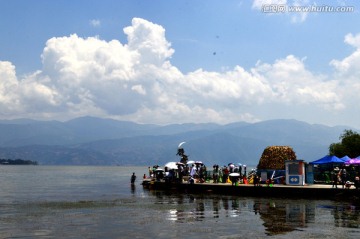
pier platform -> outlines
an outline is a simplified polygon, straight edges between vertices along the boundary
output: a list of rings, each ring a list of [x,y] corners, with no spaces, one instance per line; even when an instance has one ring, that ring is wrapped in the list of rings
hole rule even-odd
[[[240,184],[236,186],[228,183],[198,183],[190,184],[186,182],[179,183],[175,182],[170,182],[147,180],[143,180],[143,186],[147,187],[151,190],[163,190],[171,192],[184,193],[222,194],[225,195],[248,196],[255,197],[271,197],[307,199],[341,199],[360,200],[360,189],[357,189],[353,186],[349,188],[342,188],[342,185],[338,185],[337,188],[333,188],[332,185],[319,184],[315,184],[299,186],[294,186],[279,184],[275,184],[271,186],[264,184],[257,186],[250,184]]]

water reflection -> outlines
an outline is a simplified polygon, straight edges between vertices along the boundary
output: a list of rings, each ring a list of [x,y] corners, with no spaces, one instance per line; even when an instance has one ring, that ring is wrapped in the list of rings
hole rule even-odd
[[[296,230],[301,230],[301,228],[305,228],[309,222],[314,222],[315,210],[315,205],[310,203],[306,203],[302,201],[294,201],[290,203],[283,203],[280,201],[263,201],[255,200],[254,207],[254,212],[259,214],[268,235],[273,235],[282,234]]]
[[[360,225],[359,206],[353,205],[343,205],[327,206],[321,205],[320,208],[330,209],[332,214],[334,218],[334,223],[336,227],[356,228],[360,228]]]
[[[213,198],[212,202],[213,208],[213,214],[214,216],[212,217],[216,218],[219,218],[219,206],[220,208],[219,203],[220,203],[219,198]]]
[[[310,226],[315,228],[317,221],[316,216],[320,217],[324,217],[334,222],[334,227],[360,228],[360,212],[359,207],[349,202],[342,202],[337,205],[337,202],[329,201],[305,200],[293,200],[271,199],[250,198],[216,195],[204,195],[168,194],[156,191],[152,193],[155,195],[157,204],[172,204],[171,208],[167,210],[166,220],[179,223],[185,223],[193,221],[207,221],[211,220],[222,221],[226,218],[239,218],[234,222],[240,224],[242,220],[252,217],[252,220],[258,218],[263,226],[266,234],[270,236],[284,234],[294,231],[301,231],[305,230]]]
[[[131,184],[131,193],[134,194],[135,194],[136,187],[135,184]]]

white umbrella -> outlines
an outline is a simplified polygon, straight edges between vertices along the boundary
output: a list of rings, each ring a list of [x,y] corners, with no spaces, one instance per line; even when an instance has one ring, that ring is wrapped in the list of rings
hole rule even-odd
[[[188,161],[187,164],[194,164],[196,162],[194,161]]]
[[[182,145],[187,142],[181,142],[178,146],[178,148],[182,148]]]
[[[238,173],[230,173],[229,176],[234,177],[240,177],[240,174]]]
[[[178,168],[177,163],[178,162],[169,162],[165,164],[165,168],[166,167],[169,169],[177,169]]]

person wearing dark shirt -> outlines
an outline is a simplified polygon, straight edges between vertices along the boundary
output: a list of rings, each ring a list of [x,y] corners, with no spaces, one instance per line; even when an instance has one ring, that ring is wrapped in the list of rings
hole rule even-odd
[[[136,177],[135,173],[133,173],[131,177],[131,184],[134,184],[135,183]]]

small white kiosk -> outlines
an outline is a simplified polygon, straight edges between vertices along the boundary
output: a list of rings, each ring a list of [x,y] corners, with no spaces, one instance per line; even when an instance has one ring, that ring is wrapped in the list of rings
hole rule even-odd
[[[287,160],[285,161],[286,179],[286,184],[289,185],[305,185],[305,164],[303,160]]]

